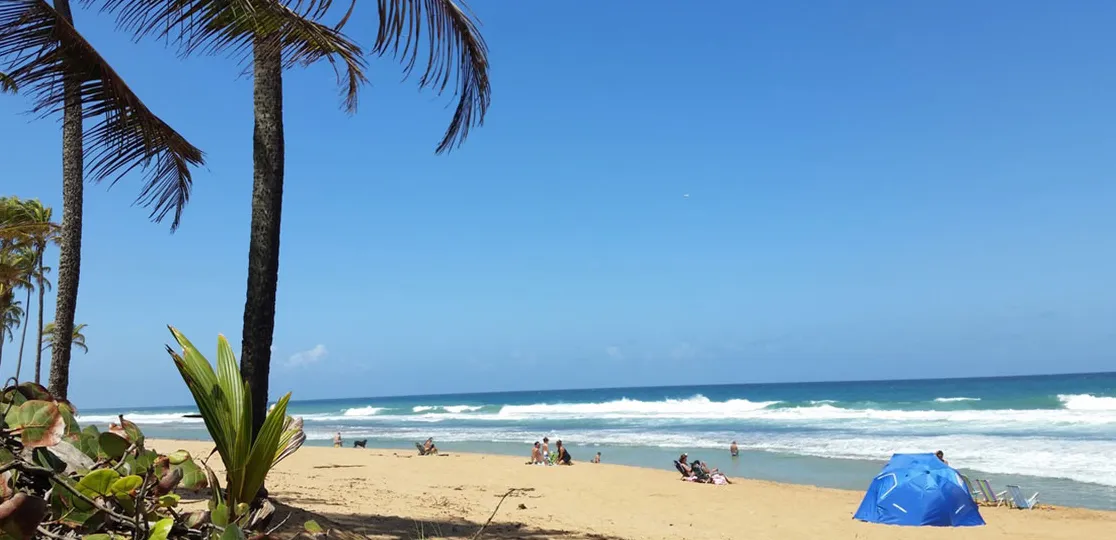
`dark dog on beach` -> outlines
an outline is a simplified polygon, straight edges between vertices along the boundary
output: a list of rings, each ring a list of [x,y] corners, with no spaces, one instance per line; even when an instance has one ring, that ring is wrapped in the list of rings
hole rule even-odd
[[[354,440],[353,445],[354,448],[366,448],[367,439],[363,439],[365,440]]]

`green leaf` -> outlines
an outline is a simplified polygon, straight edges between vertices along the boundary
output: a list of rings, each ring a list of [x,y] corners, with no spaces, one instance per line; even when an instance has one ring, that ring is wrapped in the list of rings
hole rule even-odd
[[[218,503],[212,511],[211,520],[213,524],[219,527],[224,527],[228,525],[229,521],[229,514],[227,506],[223,503]]]
[[[75,444],[83,453],[92,459],[98,459],[100,455],[99,437],[100,433],[96,426],[90,425],[85,428],[81,431],[80,435]]]
[[[190,452],[181,449],[177,451],[167,455],[169,462],[173,465],[177,465],[182,463],[191,458]]]
[[[185,488],[190,490],[195,491],[205,488],[208,484],[208,479],[206,473],[197,464],[193,459],[189,459],[176,466],[182,470],[183,476],[180,485]]]
[[[181,499],[179,495],[172,493],[171,493],[160,496],[158,500],[159,505],[165,508],[172,508],[176,507]]]
[[[28,400],[56,401],[55,400],[54,396],[44,387],[38,383],[30,382],[25,382],[18,385],[15,389]]]
[[[38,466],[50,469],[55,472],[63,472],[66,468],[66,463],[52,453],[46,447],[40,447],[32,449],[32,461]]]
[[[109,490],[109,494],[118,494],[122,493],[127,494],[134,494],[143,485],[143,478],[137,475],[128,475],[120,478],[113,483]]]
[[[234,524],[226,527],[224,531],[220,536],[220,540],[245,540],[245,536],[241,528]]]
[[[110,432],[117,434],[126,440],[130,443],[135,443],[138,447],[142,447],[145,438],[141,430],[137,425],[121,416],[119,425],[115,423],[110,424]]]
[[[100,434],[98,441],[101,455],[106,458],[117,460],[123,457],[130,445],[128,441],[122,437],[112,432],[106,432]]]
[[[159,520],[152,528],[147,540],[167,540],[168,537],[174,524],[174,520],[171,518],[164,518],[166,519]]]
[[[119,535],[111,534],[100,533],[96,534],[92,534],[83,536],[81,540],[124,540],[127,538]]]
[[[16,415],[17,426],[21,431],[21,438],[25,448],[31,448],[52,446],[61,441],[65,431],[65,422],[56,404],[52,402],[37,400],[29,400],[18,407]]]
[[[71,405],[67,402],[58,402],[58,409],[64,421],[65,426],[64,437],[71,441],[76,441],[80,439],[81,431],[80,427],[75,418],[75,411]]]
[[[135,497],[128,493],[116,493],[114,496],[118,503],[123,509],[127,515],[132,515],[136,512]]]
[[[324,532],[323,528],[314,520],[310,520],[305,522],[304,527],[305,531],[314,534],[320,533]]]
[[[66,514],[72,510],[76,511],[91,512],[95,511],[94,507],[84,500],[75,496],[70,490],[64,487],[60,486],[58,481],[52,479],[51,484],[52,485],[50,502],[55,514],[60,515]],[[75,487],[73,483],[66,481],[68,485]]]
[[[105,497],[111,494],[112,487],[117,480],[120,479],[120,475],[114,470],[110,469],[99,469],[88,474],[80,479],[77,485],[78,491],[90,498]]]

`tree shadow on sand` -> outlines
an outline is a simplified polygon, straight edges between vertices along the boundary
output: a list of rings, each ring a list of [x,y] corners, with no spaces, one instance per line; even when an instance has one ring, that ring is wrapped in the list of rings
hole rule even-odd
[[[335,529],[377,540],[418,540],[423,539],[472,540],[485,523],[458,519],[425,519],[421,521],[401,516],[371,515],[352,515],[336,513],[313,513],[276,501],[277,510],[273,520],[286,520],[277,532],[283,537],[299,533],[305,521],[313,519],[326,529]],[[533,527],[519,522],[507,522],[506,518],[500,522],[489,523],[478,538],[489,540],[546,540],[559,538],[581,540],[627,540],[619,537],[590,533]]]

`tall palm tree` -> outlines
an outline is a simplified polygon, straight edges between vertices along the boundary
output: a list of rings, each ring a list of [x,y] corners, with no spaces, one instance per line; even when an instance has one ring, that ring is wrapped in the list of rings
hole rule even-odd
[[[71,346],[81,349],[84,353],[88,353],[88,348],[86,344],[86,339],[82,331],[89,325],[82,323],[74,326],[71,335]],[[44,350],[52,348],[54,343],[53,337],[56,330],[54,321],[46,325],[47,334],[41,347]]]
[[[8,341],[14,338],[13,330],[21,326],[25,311],[21,306],[26,306],[14,298],[17,291],[31,286],[31,271],[34,267],[30,248],[25,244],[10,244],[0,247],[0,312],[3,312],[5,318],[11,317],[16,312],[21,319],[12,324],[5,319],[6,337]],[[2,354],[0,354],[0,362],[2,362]]]
[[[339,32],[352,14],[355,0],[339,23],[330,27],[320,23],[330,8],[333,0],[106,0],[105,8],[119,13],[118,23],[140,36],[153,35],[178,39],[187,54],[199,49],[215,53],[230,49],[252,55],[254,84],[254,169],[247,288],[242,335],[241,371],[251,391],[255,432],[259,430],[267,409],[270,353],[273,337],[279,263],[284,165],[284,147],[282,69],[323,59],[345,69],[344,77],[338,70],[346,111],[355,112],[358,88],[365,80],[360,49]],[[490,101],[487,48],[470,13],[460,0],[378,0],[379,26],[372,54],[396,56],[408,74],[416,67],[420,47],[429,55],[419,85],[441,93],[452,87],[458,102],[453,118],[435,152],[441,153],[461,145],[472,127],[481,124]]]
[[[146,107],[111,66],[75,28],[69,0],[54,0],[53,7],[44,0],[0,0],[0,61],[0,70],[33,101],[32,112],[45,116],[62,112],[62,214],[56,318],[61,328],[72,328],[79,286],[84,181],[118,180],[138,167],[148,172],[136,202],[152,209],[150,217],[159,222],[173,211],[172,231],[178,227],[191,190],[191,167],[203,164],[203,154]],[[67,397],[71,334],[61,331],[53,338],[60,345],[52,350],[50,390],[57,398]],[[85,119],[94,121],[86,128]]]
[[[22,202],[22,215],[25,222],[42,227],[34,234],[28,235],[27,240],[29,244],[28,255],[30,259],[28,286],[25,287],[27,295],[23,305],[27,307],[25,311],[17,365],[16,376],[19,377],[28,330],[30,326],[29,322],[32,289],[37,290],[38,294],[37,328],[38,332],[36,351],[36,375],[35,382],[39,383],[39,373],[41,364],[44,300],[46,289],[53,286],[46,277],[49,267],[45,266],[45,251],[48,244],[56,237],[58,226],[51,221],[53,209],[43,205],[37,198]]]

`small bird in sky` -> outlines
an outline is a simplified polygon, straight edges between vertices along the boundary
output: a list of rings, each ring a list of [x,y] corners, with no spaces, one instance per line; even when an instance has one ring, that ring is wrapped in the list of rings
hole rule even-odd
[[[689,193],[685,193],[683,196],[683,198],[687,199],[690,198],[690,194]]]

